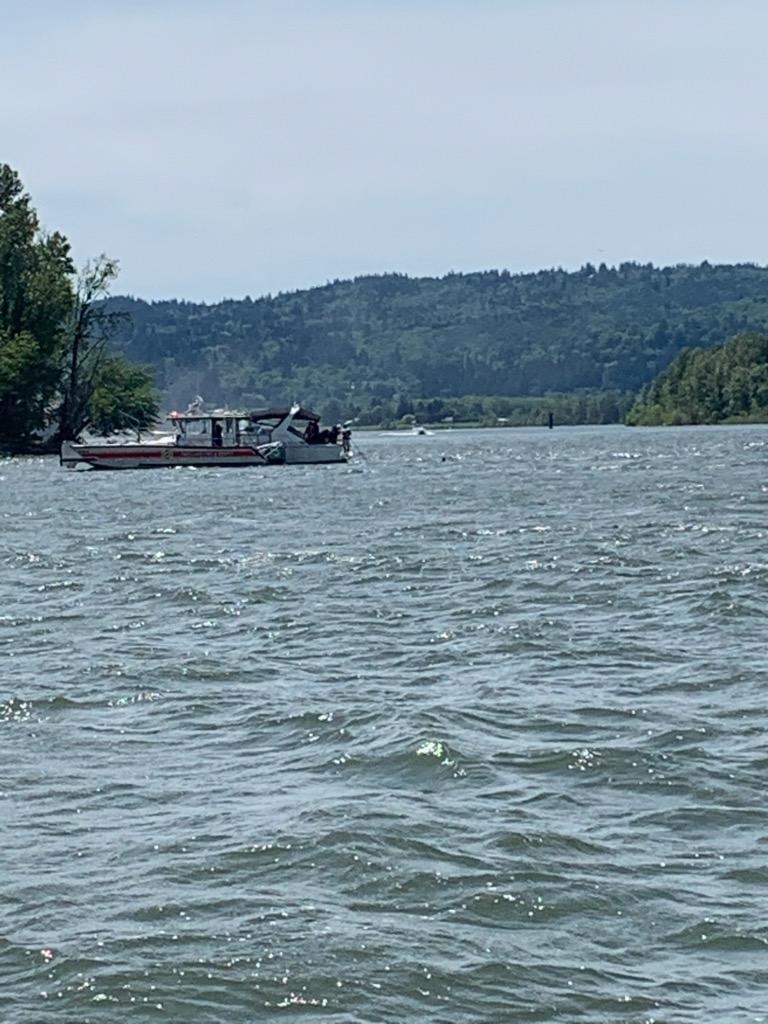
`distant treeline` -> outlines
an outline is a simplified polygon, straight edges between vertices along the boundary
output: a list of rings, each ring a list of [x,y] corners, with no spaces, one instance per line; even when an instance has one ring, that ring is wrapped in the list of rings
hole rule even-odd
[[[739,331],[768,329],[768,269],[749,264],[715,266],[707,263],[666,267],[625,263],[617,267],[586,265],[576,272],[554,269],[518,276],[502,270],[419,279],[397,274],[362,277],[305,290],[257,299],[228,300],[210,305],[171,300],[151,303],[128,297],[110,299],[110,309],[130,312],[131,319],[113,343],[129,358],[152,365],[166,405],[183,406],[198,393],[208,402],[245,406],[298,399],[332,419],[358,418],[362,422],[393,422],[408,414],[435,422],[448,417],[484,421],[500,417],[523,423],[553,410],[562,421],[603,422],[606,416],[620,420],[629,403],[625,396],[648,384],[686,348],[717,346]]]
[[[549,393],[541,396],[464,396],[451,399],[399,399],[395,401],[383,401],[362,411],[358,418],[358,424],[392,428],[403,422],[430,424],[470,423],[485,426],[509,426],[546,425],[551,415],[557,424],[603,424],[621,422],[633,404],[635,396],[630,393],[611,391],[584,391],[570,394]]]
[[[768,421],[768,335],[745,332],[737,335],[721,346],[709,349],[687,349],[649,386],[641,394],[626,418],[628,425],[674,425],[707,423]]]

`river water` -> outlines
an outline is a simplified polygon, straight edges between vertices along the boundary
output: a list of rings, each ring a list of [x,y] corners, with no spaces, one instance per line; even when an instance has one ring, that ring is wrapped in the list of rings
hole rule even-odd
[[[453,430],[422,438],[358,435],[362,456],[354,466],[115,473],[68,473],[49,458],[0,462],[0,1017],[5,1024],[76,1024],[119,1021],[235,1024],[296,1018],[333,1022],[563,1022],[569,1024],[768,1021],[768,755],[767,736],[768,428]]]

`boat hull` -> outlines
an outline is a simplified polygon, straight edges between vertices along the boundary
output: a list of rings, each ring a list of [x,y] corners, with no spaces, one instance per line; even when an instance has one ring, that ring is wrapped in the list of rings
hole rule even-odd
[[[274,445],[261,448],[246,446],[234,448],[184,447],[173,445],[121,445],[79,444],[64,442],[61,448],[60,461],[62,465],[74,468],[84,466],[99,470],[143,469],[171,468],[181,466],[214,467],[236,467],[265,466],[285,463],[285,455],[280,446]]]
[[[291,465],[316,465],[344,463],[349,461],[350,455],[341,445],[333,444],[316,445],[300,444],[291,444],[285,443],[285,463]]]

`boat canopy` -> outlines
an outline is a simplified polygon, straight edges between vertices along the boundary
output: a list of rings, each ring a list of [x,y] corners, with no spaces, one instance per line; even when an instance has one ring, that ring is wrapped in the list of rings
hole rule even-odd
[[[321,417],[309,409],[299,406],[297,411],[294,412],[295,406],[273,406],[265,408],[250,411],[245,415],[252,420],[259,420],[277,418],[282,419],[292,414],[294,419],[301,420],[319,422]]]
[[[214,410],[206,412],[183,412],[173,411],[168,414],[167,419],[174,422],[196,422],[229,419],[253,421],[271,419],[283,419],[289,416],[298,420],[320,422],[320,415],[304,407],[288,406],[272,406],[249,411],[237,410]]]

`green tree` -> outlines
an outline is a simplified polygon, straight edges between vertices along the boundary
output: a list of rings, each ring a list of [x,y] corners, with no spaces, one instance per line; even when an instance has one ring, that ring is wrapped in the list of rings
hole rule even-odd
[[[105,435],[115,431],[135,429],[139,431],[157,420],[158,408],[152,373],[148,368],[131,363],[119,356],[111,355],[102,359],[93,379],[93,385],[88,408],[88,420],[85,425],[97,432]]]
[[[65,358],[63,393],[59,413],[59,433],[63,440],[75,439],[88,423],[90,411],[89,407],[107,340],[107,329],[96,306],[97,301],[107,296],[110,282],[117,276],[117,263],[103,256],[93,263],[86,264],[79,276],[68,325],[68,342]]]
[[[133,367],[120,356],[108,354],[108,343],[126,314],[111,309],[103,303],[117,272],[117,263],[103,256],[87,265],[74,283],[75,273],[67,240],[59,233],[41,233],[38,218],[16,172],[6,164],[0,164],[0,438],[20,451],[31,445],[35,436],[54,429],[58,437],[70,439],[97,422],[102,430],[109,423],[145,427],[156,419],[158,408],[147,369]]]
[[[0,436],[24,445],[36,431],[44,429],[57,395],[60,382],[60,358],[65,342],[65,325],[73,296],[71,282],[73,269],[67,241],[59,233],[41,234],[36,214],[17,174],[7,164],[0,164]]]

